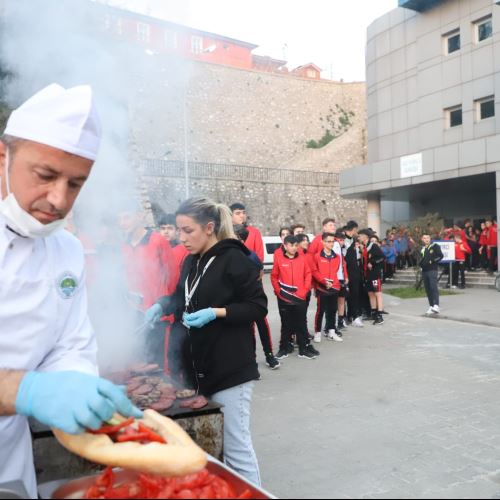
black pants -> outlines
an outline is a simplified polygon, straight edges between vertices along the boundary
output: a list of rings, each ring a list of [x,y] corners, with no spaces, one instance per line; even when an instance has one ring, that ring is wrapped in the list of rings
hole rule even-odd
[[[348,311],[348,317],[353,320],[354,320],[362,315],[360,304],[360,297],[362,290],[362,285],[361,280],[354,280],[349,282],[349,293],[347,301]]]
[[[491,247],[491,252],[489,261],[489,265],[490,271],[495,272],[498,270],[498,261],[497,263],[498,255],[498,247],[493,247],[492,249]]]
[[[323,317],[326,317],[325,331],[334,330],[336,329],[336,318],[338,307],[338,291],[329,295],[318,293],[317,298],[317,310],[315,322],[315,332],[317,333],[322,332]]]
[[[440,299],[438,281],[438,271],[423,271],[423,280],[429,303],[431,307],[438,306],[440,305]]]
[[[305,349],[309,344],[308,332],[305,327],[306,323],[305,317],[307,313],[306,302],[302,304],[290,304],[278,298],[278,304],[282,325],[280,345],[280,350],[287,350],[290,344],[292,335],[296,335],[298,345],[300,350]]]
[[[267,317],[266,318],[260,319],[256,321],[256,324],[259,335],[264,353],[267,357],[273,354],[273,349],[272,338],[269,323]]]
[[[465,287],[466,283],[465,276],[465,270],[466,266],[465,262],[455,262],[453,265],[452,282],[453,286],[458,286],[459,276],[460,273],[461,283],[461,287]]]

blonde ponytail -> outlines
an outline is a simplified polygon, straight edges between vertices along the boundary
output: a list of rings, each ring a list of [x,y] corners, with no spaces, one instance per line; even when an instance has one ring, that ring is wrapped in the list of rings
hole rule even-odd
[[[232,219],[232,214],[228,206],[221,204],[217,204],[216,207],[219,213],[220,223],[220,227],[217,236],[218,242],[226,239],[237,239],[234,230]]]
[[[217,204],[211,200],[206,198],[193,198],[183,202],[177,211],[176,215],[183,215],[193,218],[198,224],[205,225],[213,221],[215,228],[215,233],[218,241],[229,239],[237,239],[233,228],[231,211],[225,204]]]

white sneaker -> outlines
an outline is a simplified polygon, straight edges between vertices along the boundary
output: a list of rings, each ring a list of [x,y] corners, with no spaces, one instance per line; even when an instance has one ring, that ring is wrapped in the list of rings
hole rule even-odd
[[[336,333],[335,330],[330,330],[328,334],[328,339],[332,341],[339,342],[343,342],[343,338],[339,337]]]
[[[315,333],[314,338],[314,342],[317,343],[321,343],[322,339],[322,335],[321,332],[317,332],[319,333]]]
[[[426,315],[429,316],[433,315],[434,314],[434,310],[433,307],[430,307],[427,312]]]
[[[357,317],[353,322],[353,326],[357,327],[358,328],[364,328],[364,324],[361,317]]]
[[[434,314],[440,314],[441,311],[439,305],[438,307],[437,305],[432,308]]]

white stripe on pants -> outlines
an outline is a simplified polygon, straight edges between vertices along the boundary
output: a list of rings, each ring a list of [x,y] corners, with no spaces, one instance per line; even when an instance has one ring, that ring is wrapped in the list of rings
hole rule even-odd
[[[224,460],[227,466],[231,468],[257,486],[261,487],[261,480],[258,462],[252,441],[250,427],[251,405],[254,383],[250,382],[220,392],[213,395],[211,399],[217,403],[224,406],[222,410],[224,414]]]

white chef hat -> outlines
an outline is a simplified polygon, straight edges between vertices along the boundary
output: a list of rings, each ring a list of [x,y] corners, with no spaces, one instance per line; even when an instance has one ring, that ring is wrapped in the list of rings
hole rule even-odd
[[[97,158],[101,137],[101,127],[91,87],[87,85],[66,89],[57,84],[52,84],[39,92],[27,101],[12,113],[6,127],[5,134],[10,136],[43,144],[93,161]]]

